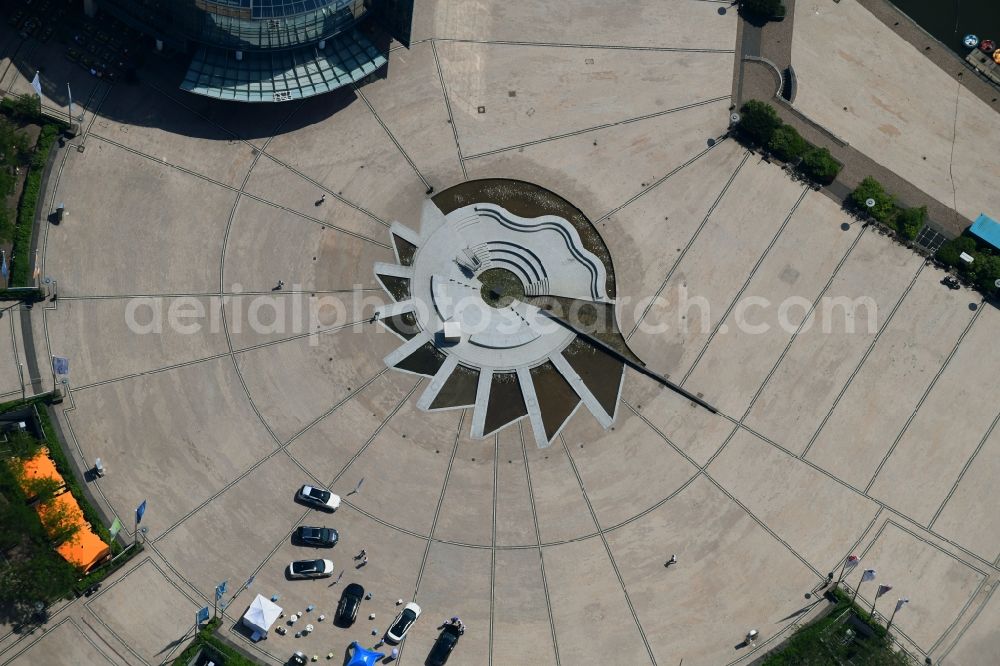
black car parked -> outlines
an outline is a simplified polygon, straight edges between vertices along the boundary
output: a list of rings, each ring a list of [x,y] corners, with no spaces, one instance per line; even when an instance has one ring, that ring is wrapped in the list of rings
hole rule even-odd
[[[358,611],[365,594],[364,588],[360,584],[352,583],[345,587],[340,598],[334,618],[334,625],[341,627],[350,627],[355,622]]]
[[[453,624],[447,624],[440,633],[425,662],[425,666],[444,666],[457,643],[461,634],[459,627]]]
[[[303,544],[318,547],[333,547],[339,541],[339,535],[336,529],[324,527],[300,526],[296,532],[296,536],[299,542]]]

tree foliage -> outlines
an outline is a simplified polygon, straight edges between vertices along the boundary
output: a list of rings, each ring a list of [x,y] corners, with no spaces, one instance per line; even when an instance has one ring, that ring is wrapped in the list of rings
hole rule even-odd
[[[786,9],[781,0],[741,0],[740,7],[746,11],[764,18],[779,18],[784,17],[786,13]]]
[[[801,136],[796,129],[788,125],[782,125],[773,132],[768,143],[768,149],[772,152],[780,159],[787,162],[795,162],[805,154],[809,147],[809,144]]]
[[[842,165],[834,159],[828,149],[824,147],[814,147],[804,155],[801,167],[806,174],[821,184],[828,184],[833,182],[841,169]]]
[[[742,106],[739,127],[740,131],[755,144],[763,146],[768,145],[774,132],[783,124],[775,109],[768,104],[757,100],[749,100]]]

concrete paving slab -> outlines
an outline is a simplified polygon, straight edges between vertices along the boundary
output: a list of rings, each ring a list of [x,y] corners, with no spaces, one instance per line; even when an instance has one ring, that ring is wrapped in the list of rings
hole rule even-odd
[[[731,90],[732,54],[622,50],[591,48],[587,50],[472,42],[436,42],[437,50],[464,155],[469,156],[637,117],[725,95]],[[640,79],[645,85],[632,87],[628,96],[618,94],[626,81]],[[591,101],[587,104],[578,103],[583,96]]]
[[[181,167],[233,187],[239,187],[251,167],[254,157],[251,146],[235,139],[231,134],[200,117],[156,91],[145,86],[141,95],[132,86],[115,86],[101,103],[100,113],[89,130],[92,134],[167,163]]]
[[[995,427],[972,459],[968,468],[957,482],[956,486],[946,498],[943,509],[932,525],[935,532],[958,543],[988,561],[995,562],[1000,555],[1000,516],[996,510],[998,491],[995,481],[1000,473],[1000,428]]]
[[[541,543],[552,543],[596,533],[597,529],[586,503],[582,491],[568,459],[561,447],[554,446],[544,449],[538,449],[530,446],[526,449],[534,509],[536,513]]]
[[[336,515],[311,510],[294,501],[295,494],[303,483],[309,483],[310,479],[284,453],[277,453],[178,524],[169,532],[157,538],[155,547],[174,566],[185,572],[188,581],[208,597],[220,581],[229,579],[232,593],[253,573],[275,543],[285,538],[306,511],[305,525],[334,526]],[[331,553],[325,549],[302,548],[301,557],[326,557]],[[233,543],[244,543],[241,548],[232,548]]]
[[[539,553],[535,549],[519,550],[496,550],[493,615],[493,664],[514,665],[523,663],[528,645],[534,658],[543,663],[554,663],[556,658]]]
[[[45,312],[51,326],[50,343],[54,354],[71,359],[72,382],[78,386],[144,373],[221,354],[228,351],[219,313],[219,299],[202,297],[156,297],[141,299],[120,298],[76,300],[60,299],[56,307]],[[203,317],[176,320],[180,327],[171,325],[171,312],[205,313]],[[96,338],[103,338],[107,344],[99,346],[89,343]]]
[[[384,366],[379,355],[372,350],[388,353],[397,343],[395,336],[378,326],[366,324],[363,332],[351,327],[288,340],[239,353],[236,357],[242,377],[257,409],[281,441],[285,442],[331,408],[348,394],[358,389],[382,371]],[[359,353],[361,349],[372,353]]]
[[[371,104],[379,117],[423,176],[438,190],[464,180],[460,159],[431,43],[414,44],[409,50],[399,49],[391,52],[387,78],[378,80],[364,87],[361,91]]]
[[[993,158],[1000,150],[1000,134],[983,130],[996,124],[996,111],[963,88],[945,72],[927,62],[922,54],[854,0],[846,0],[834,6],[820,0],[808,0],[798,7],[791,53],[799,86],[794,105],[806,115],[941,202],[958,210],[966,218],[974,219],[980,212],[1000,209],[1000,195],[992,185],[1000,176],[1000,167]]]
[[[388,243],[388,224],[382,221],[372,212],[359,209],[357,203],[344,203],[330,196],[318,207],[315,203],[325,194],[322,183],[318,184],[300,172],[263,154],[254,167],[244,189],[247,194],[273,204],[272,209],[276,206],[299,214],[310,220],[321,222],[326,225],[377,242]],[[277,216],[279,212],[273,210],[264,214],[265,218]]]
[[[783,303],[798,301],[814,302],[860,233],[860,226],[855,224],[845,231],[841,227],[848,219],[839,206],[821,194],[810,192],[799,206],[786,228],[747,286],[742,298],[746,306],[729,314],[685,382],[685,386],[704,393],[717,408],[737,417],[744,415],[753,397],[777,362],[805,315],[801,307],[783,311],[784,317],[778,315]]]
[[[713,203],[720,195],[747,153],[736,142],[727,140],[719,144],[706,154],[604,221],[597,225],[610,250],[614,264],[618,292],[616,314],[621,328],[627,335],[634,327],[636,322],[660,288],[665,277],[703,222]]]
[[[709,474],[742,504],[820,572],[829,572],[862,536],[879,510],[877,503],[795,458],[771,446],[745,430],[740,430],[708,469]]]
[[[421,606],[422,613],[405,640],[401,662],[423,664],[439,632],[436,627],[457,614],[466,625],[466,632],[461,638],[449,663],[462,664],[481,664],[489,662],[490,649],[491,593],[492,588],[491,553],[488,549],[469,548],[434,542],[431,546],[414,601]],[[461,579],[461,590],[456,590],[455,581]]]
[[[566,16],[573,19],[559,22],[552,22],[551,6],[539,0],[531,0],[514,7],[500,0],[477,0],[459,5],[441,0],[427,0],[418,3],[419,9],[414,14],[414,40],[435,37],[441,39],[499,40],[569,43],[730,49],[734,41],[736,32],[736,13],[731,10],[720,16],[714,3],[696,4],[682,0],[665,1],[645,0],[631,4],[628,12],[607,12],[607,6],[599,0],[573,0],[565,5]]]
[[[792,181],[779,167],[762,163],[748,163],[736,177],[694,242],[666,281],[665,286],[629,341],[631,349],[654,370],[681,378],[686,374],[752,273],[804,192],[802,185]],[[770,192],[768,198],[755,198],[753,193]]]
[[[151,539],[221,488],[274,448],[274,443],[254,413],[229,358],[222,358],[74,392],[72,396],[76,409],[68,413],[69,422],[86,461],[101,457],[109,472],[96,484],[116,512],[128,526],[135,507],[147,497],[151,503],[142,523],[148,527]]]
[[[683,103],[676,111],[637,121],[613,126],[467,160],[466,164],[470,177],[509,177],[541,184],[558,193],[595,219],[620,206],[707,148],[707,141],[726,133],[730,96],[725,96],[717,101],[685,108]]]
[[[218,290],[219,267],[224,229],[236,196],[234,192],[106,143],[94,141],[83,154],[70,152],[53,199],[65,203],[68,214],[59,226],[50,226],[47,234],[45,273],[58,278],[61,296],[85,295],[164,294],[206,293]],[[102,174],[99,182],[92,179],[93,174]],[[172,252],[160,251],[169,246]]]
[[[924,270],[873,348],[871,353],[830,415],[808,453],[810,460],[851,485],[864,489],[952,351],[974,314],[968,307],[970,293],[963,290],[956,292],[941,286],[942,271],[928,268]]]
[[[945,652],[941,663],[951,666],[974,666],[982,661],[983,655],[997,654],[1000,650],[1000,634],[996,631],[1000,618],[1000,595],[995,594],[995,587],[994,592],[981,609],[976,614],[975,618],[953,646]]]
[[[23,650],[17,653],[12,660],[6,663],[12,666],[27,666],[33,664],[44,664],[54,666],[103,666],[114,665],[118,663],[107,656],[104,652],[74,621],[67,618],[48,629],[46,633]],[[74,646],[72,651],[65,649],[70,645]]]
[[[572,420],[561,438],[565,444],[582,479],[589,500],[603,529],[619,524],[652,507],[673,493],[697,473],[697,468],[686,460],[644,422],[630,410],[623,408],[614,425],[607,432],[589,415],[580,415]],[[609,469],[616,469],[615,473],[609,474]]]
[[[902,297],[921,265],[920,258],[908,249],[889,243],[882,236],[865,234],[852,252],[826,293],[828,307],[821,304],[810,329],[796,336],[788,352],[764,388],[746,421],[749,426],[795,453],[800,453],[806,446],[842,388],[896,304]],[[858,299],[872,299],[878,317],[872,319],[864,306],[851,307],[851,320],[845,318],[845,308],[836,305],[840,298],[852,303],[861,303]],[[854,322],[854,332],[849,332],[848,321]]]
[[[997,415],[997,395],[1000,390],[1000,358],[993,352],[1000,312],[988,307],[983,310],[874,480],[869,492],[921,524],[927,524],[943,501],[969,458],[980,444]]]
[[[525,458],[523,453],[520,425],[502,430],[498,434],[496,509],[496,545],[503,546],[537,544],[531,493],[528,487]]]
[[[699,465],[704,465],[721,446],[737,426],[721,414],[715,414],[648,378],[628,369],[623,388],[623,399],[665,437]]]
[[[191,596],[166,577],[165,572],[147,558],[125,575],[103,589],[98,596],[86,604],[89,609],[126,647],[133,655],[146,664],[158,664],[179,653],[193,633],[193,620],[196,610],[201,607]]]
[[[401,405],[420,380],[412,376],[389,372],[380,376],[367,386],[352,393],[351,397],[341,404],[294,440],[288,447],[289,452],[314,475],[325,482],[332,480],[390,416],[391,412]],[[350,480],[356,483],[358,478],[351,475]]]
[[[485,546],[492,545],[495,499],[494,479],[497,468],[496,450],[498,442],[495,435],[482,440],[473,440],[465,429],[458,442],[458,449],[448,478],[443,502],[434,536],[440,540]]]
[[[343,497],[355,487],[359,479],[366,479],[363,490],[349,499],[358,508],[392,525],[403,527],[422,535],[429,535],[445,481],[450,457],[458,433],[460,412],[448,412],[433,414],[420,414],[419,424],[414,417],[416,409],[409,400],[395,414],[364,451],[351,465],[348,472],[333,486],[333,490]],[[435,436],[425,436],[431,428]],[[393,460],[391,466],[383,463],[387,460]]]
[[[225,254],[225,282],[228,293],[238,288],[246,292],[270,292],[280,279],[288,290],[343,290],[380,288],[374,277],[373,267],[376,261],[392,261],[394,256],[388,246],[389,236],[387,230],[370,241],[338,231],[251,199],[242,198],[227,238]],[[333,200],[323,205],[343,211],[351,210]]]
[[[876,568],[877,580],[865,584],[858,595],[858,604],[870,607],[877,584],[891,584],[893,589],[882,602],[880,613],[891,607],[896,598],[907,596],[912,598],[905,611],[898,614],[894,623],[899,630],[926,652],[944,635],[963,612],[985,578],[983,573],[938,547],[934,539],[928,540],[926,532],[917,533],[894,522],[887,522],[874,536],[872,542],[861,554],[862,561],[844,581],[854,590],[864,569]]]
[[[649,658],[606,549],[600,538],[595,537],[578,541],[545,548],[543,554],[560,663],[585,663],[597,655],[615,655],[619,663],[642,664],[649,662]],[[587,581],[586,586],[581,586],[581,581]]]
[[[370,110],[359,98],[332,113],[329,107],[304,107],[296,118],[303,128],[293,133],[281,133],[268,144],[267,153],[300,171],[332,191],[379,216],[384,221],[398,220],[413,228],[418,228],[420,208],[427,189]],[[306,200],[311,204],[321,194],[317,192]]]
[[[747,650],[738,647],[749,628],[756,628],[764,642],[795,620],[802,608],[810,604],[801,597],[817,583],[814,574],[707,479],[700,477],[672,500],[639,519],[609,533],[608,542],[657,661],[671,662],[676,658],[692,664],[724,664],[747,656]],[[666,569],[664,564],[675,553],[678,563]],[[637,657],[628,663],[645,662]]]

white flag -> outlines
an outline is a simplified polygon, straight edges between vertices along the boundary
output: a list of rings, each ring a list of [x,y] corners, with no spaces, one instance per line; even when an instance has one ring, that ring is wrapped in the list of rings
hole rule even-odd
[[[41,97],[42,93],[42,89],[39,76],[39,72],[36,71],[36,73],[31,83],[32,86],[38,96]]]
[[[860,582],[866,582],[875,579],[876,575],[876,571],[873,569],[866,569],[863,573]]]
[[[895,612],[898,612],[905,604],[909,603],[909,599],[907,598],[902,598],[898,600],[895,608]]]

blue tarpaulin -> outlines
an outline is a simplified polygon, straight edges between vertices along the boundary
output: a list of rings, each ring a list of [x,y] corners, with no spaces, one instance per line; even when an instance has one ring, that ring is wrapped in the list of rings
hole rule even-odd
[[[984,214],[980,214],[973,224],[970,229],[971,233],[980,239],[988,243],[1000,251],[1000,222],[997,221]]]
[[[355,641],[349,646],[348,651],[350,656],[346,666],[374,666],[380,660],[385,658],[385,654],[364,648],[360,644]]]

